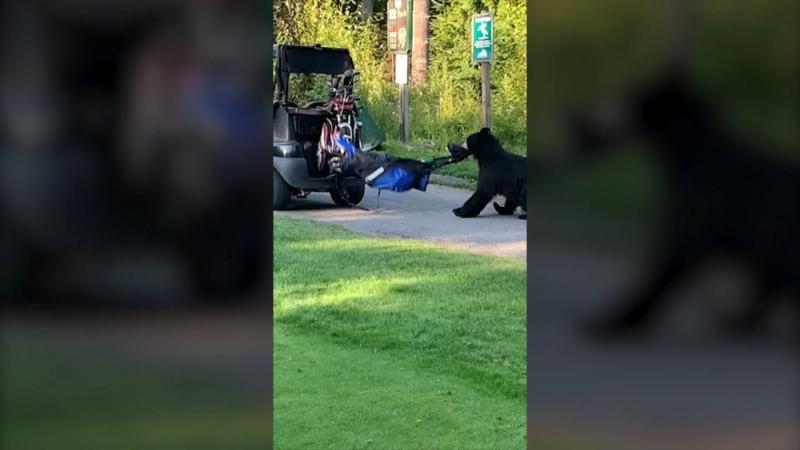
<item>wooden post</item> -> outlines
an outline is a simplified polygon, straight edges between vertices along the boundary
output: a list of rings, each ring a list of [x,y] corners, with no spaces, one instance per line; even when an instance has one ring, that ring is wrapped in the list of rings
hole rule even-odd
[[[414,86],[424,86],[427,80],[428,67],[429,61],[429,19],[430,0],[413,0],[412,6],[412,38],[411,81]]]
[[[400,138],[402,142],[407,143],[410,139],[411,128],[410,124],[409,91],[409,87],[408,83],[399,84],[400,92],[401,124],[400,125]]]
[[[372,16],[374,12],[374,0],[363,0],[362,5],[362,18],[363,20],[367,20],[372,17]]]
[[[670,63],[675,66],[685,68],[690,64],[693,56],[693,44],[697,38],[697,26],[698,6],[691,0],[671,0],[667,5],[668,9],[664,23],[666,26],[665,35]]]
[[[409,56],[408,52],[411,45],[411,30],[413,30],[412,22],[409,12],[413,10],[411,0],[387,0],[387,37],[389,50],[394,52],[394,63],[395,81],[398,85],[400,109],[400,124],[399,137],[402,142],[408,142],[411,134],[410,118],[408,77],[409,71]]]
[[[491,100],[490,77],[490,62],[481,62],[481,82],[482,104],[482,127],[491,128]]]

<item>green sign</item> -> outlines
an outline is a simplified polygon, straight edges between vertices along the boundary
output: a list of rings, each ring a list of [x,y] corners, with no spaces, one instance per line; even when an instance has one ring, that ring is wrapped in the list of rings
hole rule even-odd
[[[472,26],[472,60],[476,63],[492,61],[494,54],[493,48],[494,36],[493,17],[488,13],[483,13],[473,17]]]

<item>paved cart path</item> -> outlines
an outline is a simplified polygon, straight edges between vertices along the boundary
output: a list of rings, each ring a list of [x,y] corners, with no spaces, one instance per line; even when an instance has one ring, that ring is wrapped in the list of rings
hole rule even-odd
[[[497,215],[490,202],[478,218],[465,219],[454,216],[451,210],[460,206],[472,193],[467,190],[431,184],[426,192],[414,190],[402,193],[381,191],[379,204],[376,190],[368,189],[361,205],[370,210],[336,207],[326,193],[312,193],[308,199],[294,200],[291,210],[276,212],[276,216],[286,216],[313,220],[341,225],[354,231],[374,235],[422,239],[466,250],[470,252],[526,260],[526,221],[517,219],[516,215],[512,217]]]

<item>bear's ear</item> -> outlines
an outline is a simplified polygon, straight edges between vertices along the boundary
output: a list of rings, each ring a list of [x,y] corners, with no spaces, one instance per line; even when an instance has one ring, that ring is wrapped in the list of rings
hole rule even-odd
[[[481,129],[480,132],[481,135],[487,136],[491,134],[490,128],[486,127],[485,127]]]

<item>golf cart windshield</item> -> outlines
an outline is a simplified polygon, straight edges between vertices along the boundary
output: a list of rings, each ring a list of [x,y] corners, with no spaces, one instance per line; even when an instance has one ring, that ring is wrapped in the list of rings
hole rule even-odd
[[[348,70],[354,70],[354,65],[348,50],[335,48],[282,45],[276,45],[273,49],[273,56],[276,60],[276,76],[278,100],[284,104],[288,99],[289,74],[308,74],[339,75]]]
[[[304,46],[279,44],[273,47],[273,57],[275,64],[275,100],[282,105],[297,105],[289,101],[289,79],[291,74],[332,76],[341,75],[350,70],[355,70],[355,66],[351,57],[350,52],[346,49],[317,46]],[[362,105],[358,105],[357,110],[361,128],[362,151],[367,151],[377,148],[385,139],[384,133]],[[324,97],[314,98],[317,94],[314,89],[302,89],[296,93],[300,96],[312,96],[311,100],[328,100],[329,93],[325,93]]]

